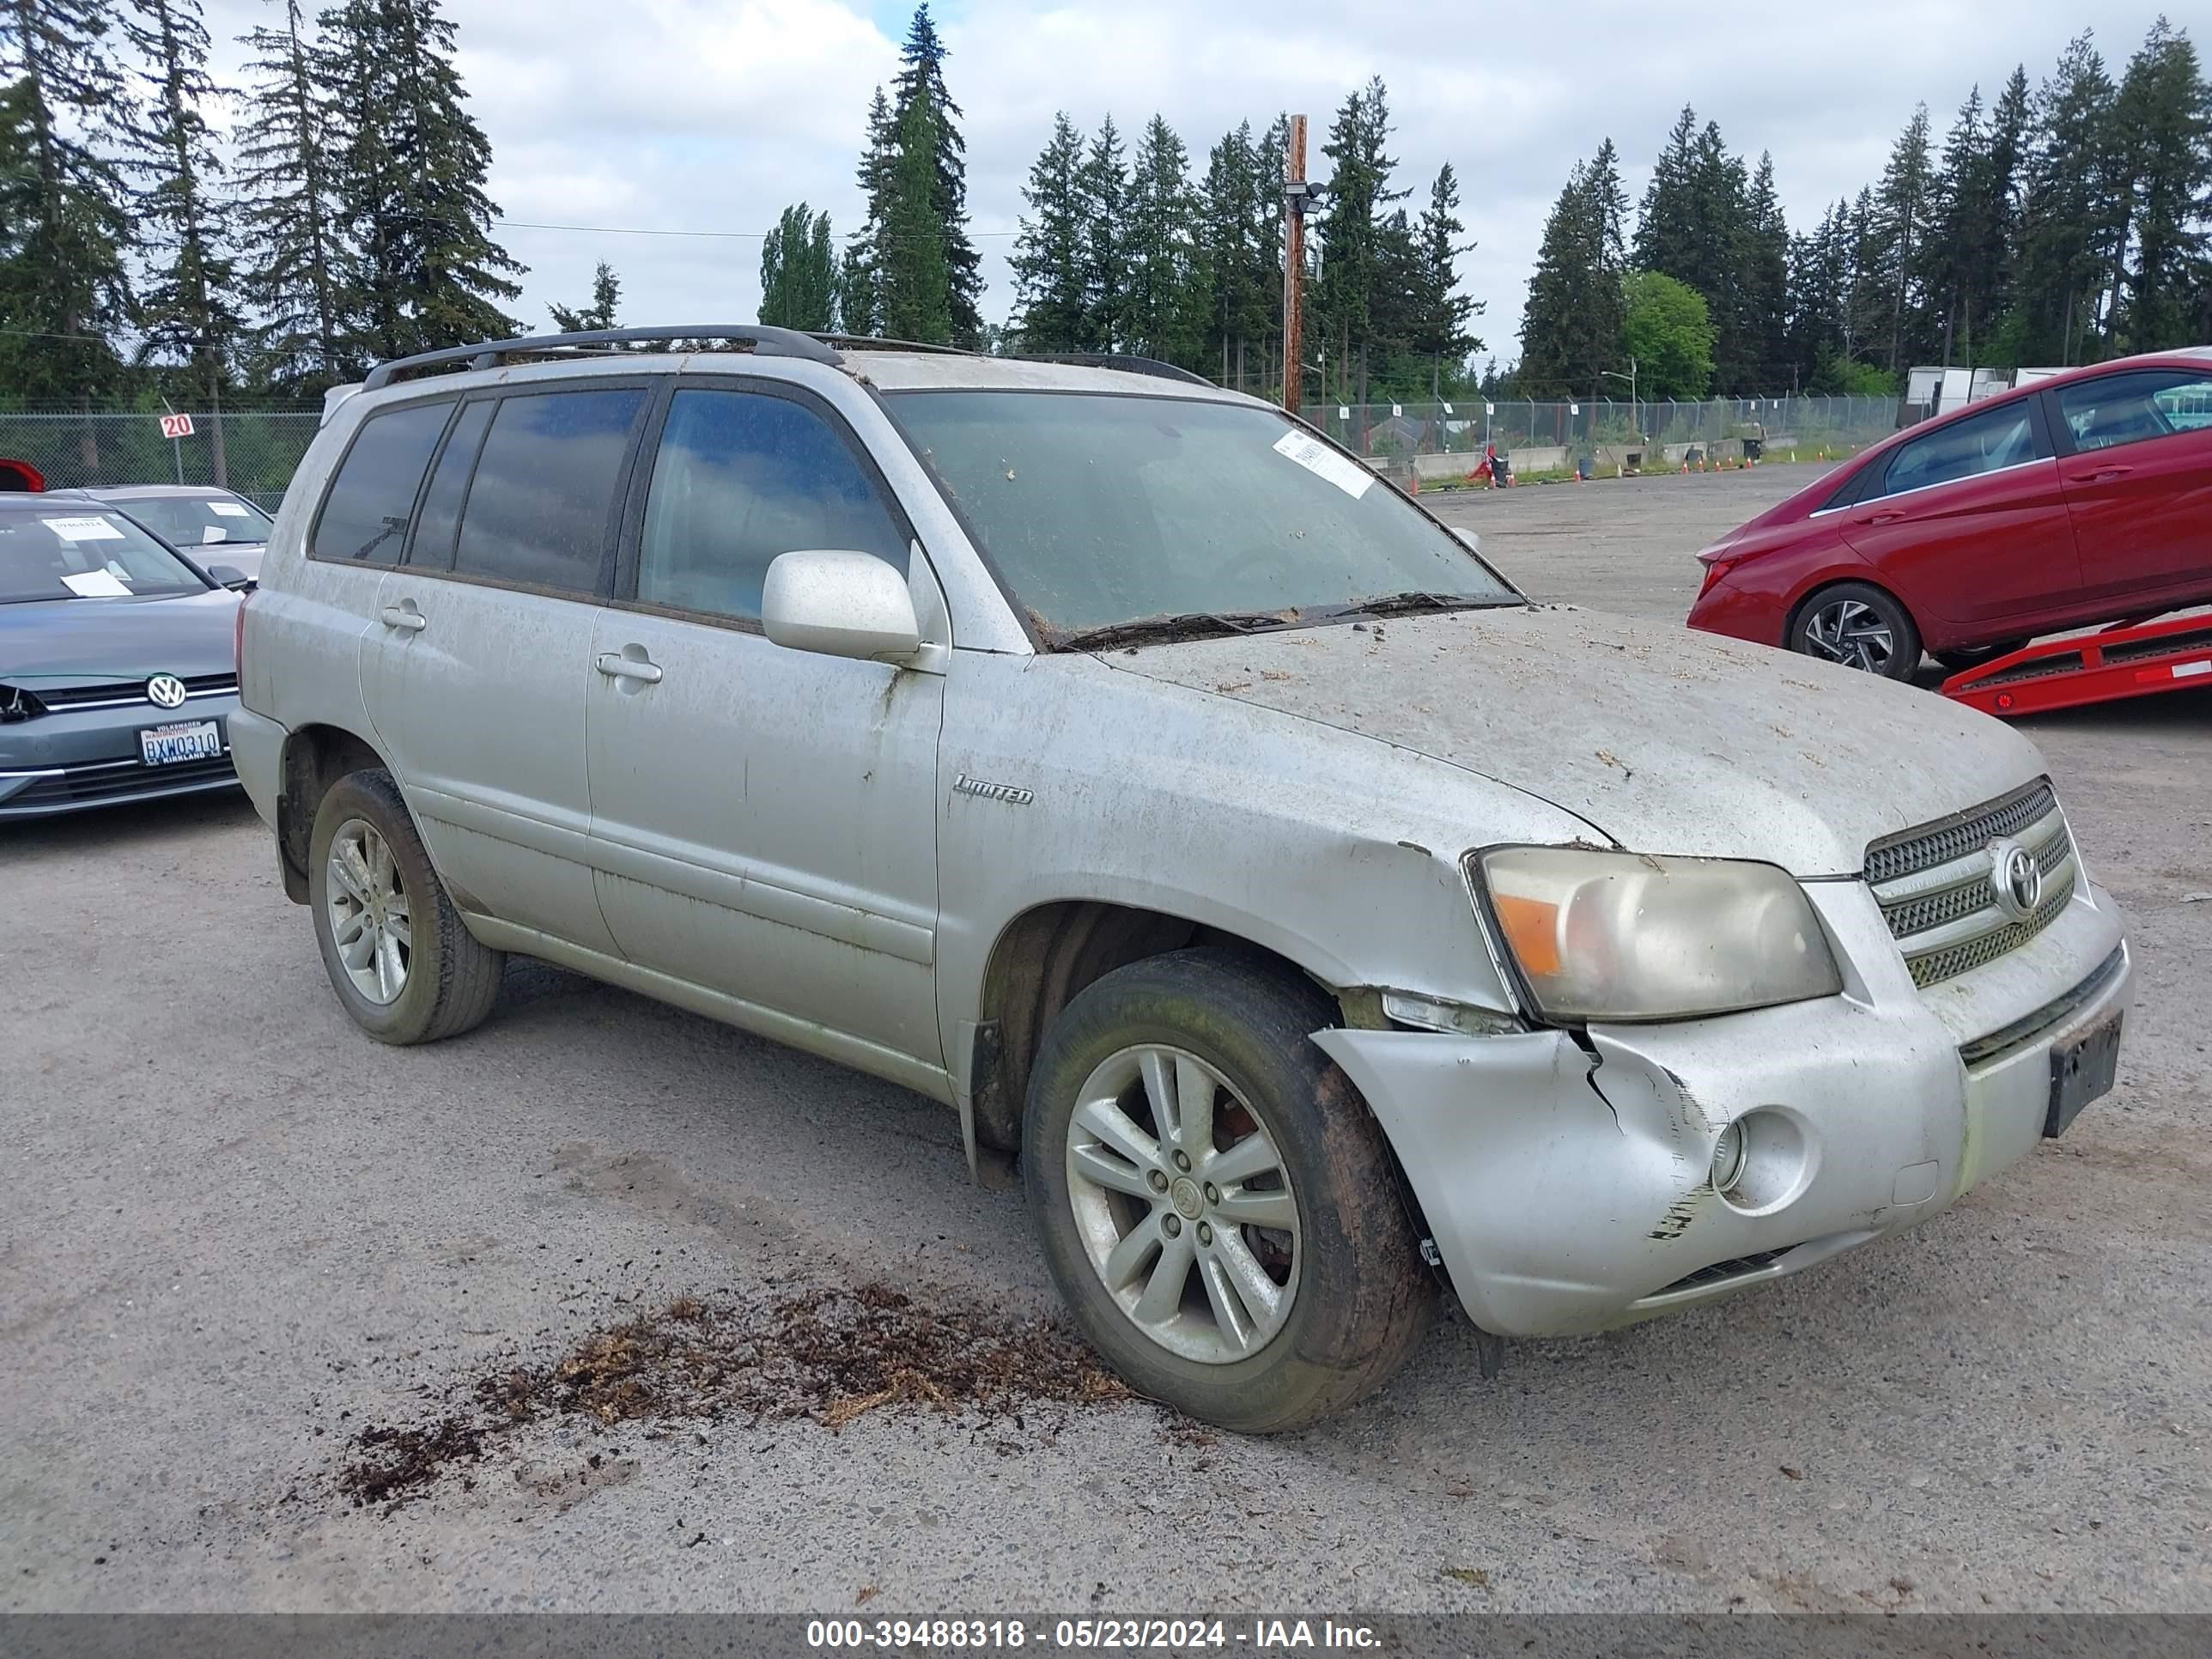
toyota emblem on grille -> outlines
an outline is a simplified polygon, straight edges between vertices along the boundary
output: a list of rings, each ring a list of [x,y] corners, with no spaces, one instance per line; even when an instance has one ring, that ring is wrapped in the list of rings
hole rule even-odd
[[[164,673],[152,676],[146,684],[145,690],[148,700],[161,708],[173,709],[181,706],[187,697],[187,689],[183,681],[174,675]]]
[[[2014,921],[2026,921],[2036,911],[2043,897],[2044,872],[2037,856],[2014,840],[2001,839],[1990,842],[1988,848],[1991,866],[1990,883],[1997,908]]]

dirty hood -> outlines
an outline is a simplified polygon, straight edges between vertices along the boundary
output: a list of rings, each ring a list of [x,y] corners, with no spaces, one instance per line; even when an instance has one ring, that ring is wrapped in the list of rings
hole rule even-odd
[[[239,596],[221,589],[163,598],[70,599],[0,605],[0,681],[31,689],[141,679],[161,672],[189,677],[230,672],[234,665],[234,629]]]
[[[1297,716],[1448,762],[1554,803],[1632,851],[1771,860],[1802,877],[1856,873],[1869,841],[1973,806],[2038,776],[2044,766],[2033,744],[1999,722],[1926,691],[1792,655],[1690,630],[1563,606],[1516,606],[1110,651],[1101,659],[1115,669]]]

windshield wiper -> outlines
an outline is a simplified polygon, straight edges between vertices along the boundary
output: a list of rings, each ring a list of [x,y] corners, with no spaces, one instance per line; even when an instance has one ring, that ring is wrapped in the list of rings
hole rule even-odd
[[[1348,617],[1389,617],[1480,608],[1517,607],[1527,602],[1518,598],[1491,598],[1408,590],[1304,613],[1308,620],[1331,620]]]
[[[1256,633],[1297,625],[1304,617],[1295,608],[1279,611],[1225,613],[1193,612],[1149,617],[1085,629],[1057,636],[1054,642],[1059,649],[1091,651],[1131,645],[1168,642]]]

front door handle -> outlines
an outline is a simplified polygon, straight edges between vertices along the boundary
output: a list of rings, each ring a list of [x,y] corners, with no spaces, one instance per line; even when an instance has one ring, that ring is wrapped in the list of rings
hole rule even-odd
[[[1896,521],[1907,516],[1902,510],[1892,510],[1872,514],[1860,518],[1856,521],[1867,525],[1881,525]]]
[[[2100,483],[2111,481],[2127,475],[2134,470],[2130,465],[2111,465],[2100,467],[2087,474],[2077,475],[2070,481],[2086,483]]]
[[[427,619],[410,599],[399,605],[386,606],[381,611],[381,621],[389,628],[409,633],[421,632],[427,625]]]
[[[635,658],[615,653],[606,653],[597,655],[596,666],[600,673],[612,678],[634,680],[646,684],[658,684],[663,678],[662,667],[643,658]]]

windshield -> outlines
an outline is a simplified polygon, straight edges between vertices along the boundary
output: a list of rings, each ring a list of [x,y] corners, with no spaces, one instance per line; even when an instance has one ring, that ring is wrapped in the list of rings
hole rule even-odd
[[[206,591],[207,584],[159,542],[121,514],[70,504],[48,512],[11,512],[0,515],[0,604],[82,599],[156,597]]]
[[[122,509],[172,545],[189,550],[198,546],[228,544],[265,544],[274,521],[257,506],[245,501],[217,497],[155,497],[118,501]]]
[[[1368,469],[1273,411],[1249,405],[1150,396],[1011,391],[921,391],[889,394],[896,417],[928,461],[1016,598],[1061,643],[1131,623],[1170,618],[1213,630],[1320,620],[1365,603],[1412,596],[1433,605],[1520,603],[1518,596],[1464,547]]]

